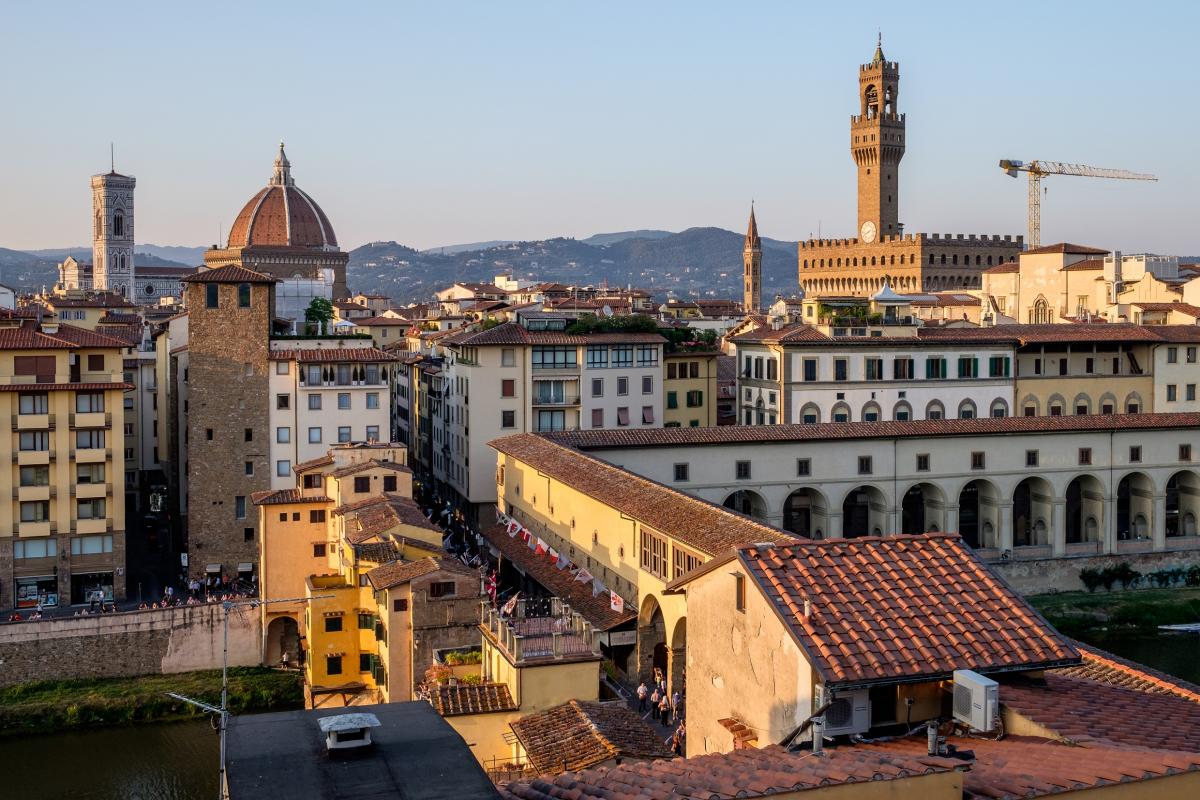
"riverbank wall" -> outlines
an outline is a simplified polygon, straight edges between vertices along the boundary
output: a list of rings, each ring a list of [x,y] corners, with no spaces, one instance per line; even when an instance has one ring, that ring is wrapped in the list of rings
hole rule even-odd
[[[1193,549],[1145,553],[1118,553],[1102,555],[1089,554],[1037,559],[1020,559],[989,561],[988,565],[1022,595],[1032,595],[1057,592],[1081,591],[1087,589],[1079,577],[1083,569],[1102,569],[1128,563],[1131,568],[1146,575],[1157,570],[1191,566],[1200,562],[1200,553]]]
[[[0,687],[34,681],[118,677],[174,673],[221,668],[222,660],[224,610],[220,604],[196,605],[4,624],[0,625]],[[234,666],[253,666],[261,663],[261,624],[258,610],[240,606],[229,613],[229,665]]]

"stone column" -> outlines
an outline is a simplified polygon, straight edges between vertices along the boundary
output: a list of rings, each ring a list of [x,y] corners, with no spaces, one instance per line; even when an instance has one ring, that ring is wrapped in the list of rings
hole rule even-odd
[[[672,694],[677,690],[682,694],[684,690],[684,674],[686,667],[686,646],[681,647],[673,647],[669,649],[669,659],[667,680],[668,684],[668,692]]]
[[[1103,526],[1101,534],[1100,551],[1106,554],[1116,553],[1117,547],[1117,529],[1116,496],[1105,496],[1102,507],[1103,519]]]
[[[943,523],[942,532],[959,532],[959,506],[956,504],[952,505],[948,504],[943,507]],[[977,524],[980,529],[982,529],[983,520],[979,519]],[[982,540],[979,546],[983,546]]]
[[[1052,502],[1050,531],[1049,536],[1052,547],[1052,553],[1054,557],[1063,557],[1066,551],[1065,504],[1065,499],[1055,498]]]
[[[997,539],[1000,551],[1012,553],[1013,548],[1013,532],[1012,527],[1013,523],[1012,516],[1013,502],[1010,500],[998,502],[998,524]]]
[[[826,533],[826,538],[833,539],[838,539],[843,538],[842,515],[840,511],[828,513],[828,529]]]
[[[1150,520],[1152,535],[1152,550],[1157,551],[1162,551],[1166,549],[1166,498],[1165,494],[1154,494],[1152,519]]]

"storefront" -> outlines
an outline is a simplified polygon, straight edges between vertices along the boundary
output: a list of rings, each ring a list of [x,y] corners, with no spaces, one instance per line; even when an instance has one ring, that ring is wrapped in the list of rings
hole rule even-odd
[[[114,575],[112,571],[95,572],[73,573],[71,577],[71,604],[88,604],[92,602],[112,602],[114,597]]]
[[[56,607],[59,602],[58,590],[56,577],[52,575],[46,576],[15,577],[15,595],[17,608],[36,608],[40,603],[42,607]]]

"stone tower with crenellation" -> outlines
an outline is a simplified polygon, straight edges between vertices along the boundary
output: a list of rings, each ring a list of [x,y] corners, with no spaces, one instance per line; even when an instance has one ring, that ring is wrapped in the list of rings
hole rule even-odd
[[[903,233],[898,213],[899,189],[899,164],[905,152],[905,117],[897,111],[899,65],[885,60],[880,39],[871,62],[859,67],[859,113],[851,118],[851,152],[858,170],[858,230],[860,240],[869,244],[882,237]]]
[[[761,313],[761,261],[762,257],[761,242],[758,232],[754,210],[752,206],[747,233],[745,238],[743,255],[744,269],[744,288],[743,311],[748,314],[754,314]]]
[[[93,287],[98,291],[110,291],[135,301],[134,264],[134,191],[136,178],[113,172],[95,175],[91,179],[93,199]]]

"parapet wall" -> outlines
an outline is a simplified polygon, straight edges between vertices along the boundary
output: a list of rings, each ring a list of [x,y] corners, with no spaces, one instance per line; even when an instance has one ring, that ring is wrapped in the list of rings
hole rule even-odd
[[[1100,569],[1127,563],[1134,569],[1146,575],[1157,570],[1179,567],[1187,567],[1200,562],[1200,553],[1195,550],[1144,553],[1074,556],[1029,560],[989,561],[988,565],[1002,576],[1015,590],[1024,595],[1066,591],[1080,591],[1086,588],[1079,578],[1080,571],[1086,568]]]
[[[221,668],[222,658],[224,610],[218,603],[170,608],[62,618],[0,625],[0,686],[40,680],[115,677],[172,673]],[[243,606],[229,612],[229,665],[246,666],[261,664],[261,627],[259,611]]]
[[[799,242],[799,249],[841,248],[857,246],[870,247],[885,245],[906,245],[917,244],[946,247],[1014,247],[1022,250],[1024,241],[1022,235],[953,234],[924,233],[881,235],[877,240],[869,245],[855,238],[831,239],[811,239]]]

